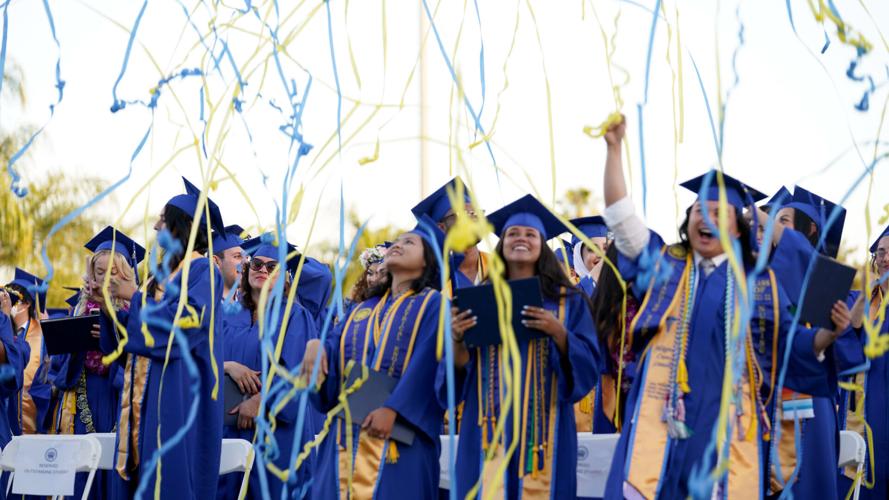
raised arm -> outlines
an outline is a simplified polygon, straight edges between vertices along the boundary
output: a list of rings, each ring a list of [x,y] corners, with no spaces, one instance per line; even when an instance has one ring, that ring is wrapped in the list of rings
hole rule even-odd
[[[604,193],[606,208],[627,197],[627,190],[622,168],[622,155],[621,144],[625,135],[626,127],[626,121],[622,118],[620,122],[609,127],[604,136],[607,146],[607,150],[604,179]]]
[[[650,241],[650,232],[643,222],[636,214],[632,201],[628,196],[622,168],[621,143],[625,134],[626,123],[623,118],[619,123],[610,126],[604,137],[607,144],[607,152],[603,186],[606,206],[603,216],[608,227],[614,234],[614,242],[620,253],[630,259],[634,259],[639,256]]]

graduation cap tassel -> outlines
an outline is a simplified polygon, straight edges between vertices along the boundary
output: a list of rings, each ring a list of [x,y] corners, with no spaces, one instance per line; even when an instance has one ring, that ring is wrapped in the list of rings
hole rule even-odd
[[[399,458],[399,454],[397,445],[395,441],[389,438],[388,442],[388,446],[386,456],[386,464],[396,464]]]

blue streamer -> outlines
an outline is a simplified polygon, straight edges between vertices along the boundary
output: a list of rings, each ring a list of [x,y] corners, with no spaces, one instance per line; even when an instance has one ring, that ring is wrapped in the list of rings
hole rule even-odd
[[[721,163],[722,155],[722,145],[717,134],[715,125],[708,96],[706,91],[699,71],[694,58],[690,51],[688,56],[691,58],[697,78],[704,100],[708,116],[710,127],[720,165],[720,170],[722,167]]]
[[[338,149],[340,152],[342,148],[341,126],[342,124],[341,114],[342,116],[342,95],[338,73],[334,47],[330,0],[325,0],[325,4],[327,15],[328,39],[331,59],[337,94],[337,127]]]
[[[113,86],[112,91],[113,103],[110,109],[112,113],[114,113],[126,107],[126,102],[119,99],[117,95],[117,88],[123,78],[126,71],[133,44],[143,15],[146,9],[149,0],[144,0],[130,33],[121,69],[119,74]]]

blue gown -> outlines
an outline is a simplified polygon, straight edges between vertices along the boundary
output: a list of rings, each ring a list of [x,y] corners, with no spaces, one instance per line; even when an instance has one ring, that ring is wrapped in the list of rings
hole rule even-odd
[[[333,276],[329,266],[313,258],[306,256],[304,262],[302,270],[300,274],[296,293],[301,305],[306,309],[315,322],[317,331],[321,331],[325,319],[327,307],[332,291]]]
[[[689,482],[695,469],[703,466],[705,457],[711,469],[716,463],[715,452],[707,453],[719,413],[725,360],[725,335],[727,262],[723,262],[707,277],[701,275],[696,287],[694,305],[691,311],[686,359],[690,392],[684,394],[685,422],[691,435],[683,440],[668,437],[661,471],[647,471],[657,482],[658,498],[685,498],[690,495]],[[642,427],[637,419],[653,355],[641,356],[659,330],[665,311],[658,309],[656,304],[669,303],[676,292],[676,285],[686,266],[685,250],[677,246],[666,248],[660,237],[652,232],[648,248],[634,259],[619,254],[618,268],[624,280],[636,282],[631,291],[641,304],[633,324],[633,348],[640,362],[626,404],[626,416],[613,459],[605,490],[605,499],[624,498],[624,490],[636,435],[664,436],[668,427],[660,421],[652,427]],[[813,350],[814,330],[799,328],[789,346],[784,334],[788,331],[792,320],[787,297],[781,288],[773,289],[766,282],[763,292],[766,297],[777,296],[780,316],[777,320],[770,315],[772,307],[755,308],[751,319],[752,343],[763,348],[757,351],[757,359],[771,359],[772,350],[776,347],[779,361],[787,349],[793,349],[785,385],[810,394],[828,396],[826,378]],[[662,266],[666,262],[667,276],[658,277],[649,289],[639,283],[650,284],[650,267],[644,264],[646,259],[655,259],[660,253]],[[763,485],[764,464],[755,455],[749,457],[754,463],[740,464],[759,471],[759,477],[748,478],[752,485]],[[776,320],[779,334],[774,347],[771,341],[760,343],[759,335],[773,331]],[[762,425],[763,404],[757,401],[757,408],[745,417]],[[750,444],[762,451],[762,427]],[[762,373],[770,373],[772,367],[759,361]],[[767,392],[766,384],[762,382],[761,391]],[[642,298],[652,298],[650,303]]]
[[[865,460],[864,475],[860,491],[860,498],[866,500],[889,499],[889,405],[886,398],[889,393],[889,354],[884,354],[876,358],[865,360],[863,348],[868,342],[866,331],[860,329],[854,333],[858,341],[859,353],[857,360],[864,361],[866,369],[863,373],[863,382],[861,375],[854,377],[847,377],[848,381],[862,384],[864,389],[864,404],[863,415],[872,432],[873,440],[873,450],[868,450]],[[840,401],[840,410],[841,428],[853,430],[860,433],[868,441],[862,425],[855,426],[849,417],[852,412],[860,409],[861,399],[842,389]],[[838,484],[838,497],[843,498],[849,490],[852,483],[848,476],[841,475]],[[889,321],[885,321],[880,331],[881,336],[889,334]],[[876,293],[872,301],[882,301],[882,293]],[[874,480],[873,488],[868,489],[864,483]],[[869,318],[874,318],[878,310],[875,305]],[[873,467],[870,462],[872,455],[874,459]]]
[[[39,321],[31,318],[26,327],[25,333],[18,335],[23,341],[29,345],[29,356],[25,361],[23,369],[23,383],[15,399],[15,403],[7,408],[13,435],[32,434],[44,434],[48,428],[52,391],[50,375],[51,365],[50,359],[46,352]]]
[[[212,498],[216,495],[221,449],[223,408],[222,393],[222,315],[218,308],[222,297],[222,275],[208,259],[195,255],[191,263],[188,282],[183,285],[181,273],[177,272],[161,298],[144,297],[147,318],[143,318],[143,291],[132,296],[130,311],[117,313],[119,320],[127,329],[128,341],[124,347],[126,356],[117,438],[118,453],[114,465],[121,480],[116,483],[113,493],[114,498],[131,498],[142,480],[146,482],[146,499],[158,493],[161,498]],[[189,374],[178,341],[169,337],[170,326],[177,310],[180,286],[187,286],[187,306],[179,320],[181,331],[196,367],[197,375]],[[102,315],[100,344],[104,352],[110,352],[118,345],[110,319]],[[166,450],[152,468],[148,466],[160,444],[166,445],[175,434],[186,428],[184,438]],[[148,346],[142,331],[143,322],[154,339],[154,346]],[[196,418],[191,424],[187,423],[192,404],[197,404]],[[213,401],[211,394],[218,381],[218,398]],[[210,287],[211,272],[215,273],[213,294]],[[212,346],[210,340],[210,328],[215,332]],[[168,346],[170,351],[168,363],[164,367]],[[197,383],[197,400],[191,389]],[[211,307],[216,309],[211,325]],[[164,322],[164,326],[155,326],[154,321]]]
[[[530,405],[520,413],[513,408],[506,426],[508,434],[502,444],[503,451],[516,439],[520,442],[510,461],[501,487],[506,489],[504,498],[573,498],[576,494],[577,435],[573,405],[590,392],[595,385],[601,360],[590,310],[580,291],[570,289],[564,299],[564,312],[560,312],[562,302],[544,298],[544,307],[562,321],[567,331],[567,353],[562,357],[553,341],[547,338],[520,341],[519,347],[522,358],[522,391],[533,386],[542,396],[543,405]],[[469,363],[455,374],[457,402],[464,402],[463,423],[460,429],[455,472],[458,498],[464,498],[481,476],[485,443],[493,433],[493,422],[485,423],[482,417],[500,417],[500,399],[507,396],[502,388],[500,356],[496,347],[478,348],[471,350]],[[527,471],[523,445],[533,446],[535,432],[547,437],[538,442],[546,448],[549,457],[544,458],[544,453],[537,453],[537,471]],[[512,418],[519,414],[524,422],[536,414],[545,414],[544,425],[532,425],[526,429],[523,436],[512,436]],[[435,382],[438,396],[446,407],[446,373],[443,362]],[[533,366],[541,367],[545,375],[534,382],[526,376],[530,361]],[[531,478],[540,477],[545,485],[535,485]]]
[[[237,362],[255,371],[262,371],[262,347],[259,337],[259,322],[251,324],[226,325],[224,332],[224,360]],[[300,364],[304,355],[307,341],[317,337],[314,321],[306,310],[295,302],[292,307],[281,350],[280,364],[291,371]],[[273,462],[280,470],[287,470],[295,451],[293,447],[299,408],[299,397],[293,397],[276,416],[276,427],[274,433],[278,454]],[[280,499],[283,484],[276,476],[266,471],[261,471],[257,462],[252,471],[246,498],[263,498],[260,483],[259,474],[264,473],[268,482],[269,498]],[[217,498],[238,498],[242,474],[230,474],[221,477]],[[313,439],[320,418],[314,409],[307,405],[300,447]],[[288,499],[296,492],[302,491],[312,472],[311,460],[299,468],[295,478],[288,481]],[[223,438],[238,438],[253,442],[255,433],[254,429],[239,430],[236,426],[224,426]],[[280,321],[265,324],[266,332],[272,335],[272,349],[279,339]],[[273,385],[284,380],[277,375],[273,380]],[[295,498],[304,498],[301,494],[296,493]],[[284,312],[282,304],[280,315]],[[266,409],[270,408],[267,401]]]
[[[385,442],[358,432],[360,422],[352,424],[355,467],[352,480],[357,493],[351,498],[434,498],[438,495],[440,432],[444,410],[433,394],[438,363],[435,357],[435,352],[441,297],[437,291],[428,288],[418,293],[406,293],[394,301],[388,298],[372,298],[356,307],[348,320],[337,325],[336,331],[325,342],[329,373],[321,387],[311,400],[321,411],[328,412],[337,405],[345,368],[353,360],[360,371],[360,363],[387,373],[399,381],[384,406],[396,411],[401,423],[416,432],[413,443],[409,446],[389,440]],[[319,449],[312,487],[312,499],[346,499],[340,492],[345,487],[348,471],[345,425],[341,419],[335,419]],[[374,324],[381,324],[376,341],[372,333]]]
[[[823,364],[826,370],[828,386],[827,397],[812,397],[814,417],[801,421],[801,431],[800,450],[793,449],[793,455],[801,454],[801,462],[799,466],[797,479],[791,487],[795,498],[814,498],[826,491],[836,491],[837,487],[835,471],[839,452],[839,428],[835,401],[837,390],[838,373],[854,369],[860,362],[854,352],[860,350],[857,344],[857,338],[850,328],[835,343],[826,350]],[[786,293],[792,306],[797,307],[803,295],[802,283],[810,261],[815,251],[809,241],[800,233],[791,229],[785,229],[772,257],[770,266],[775,273],[779,283]],[[795,448],[792,436],[794,421],[786,420],[782,432],[782,447]],[[792,467],[784,467],[783,474],[789,477]],[[779,484],[772,484],[775,489],[780,489]],[[854,303],[854,299],[847,304],[851,307]]]
[[[3,373],[0,377],[0,447],[5,448],[13,436],[14,410],[18,403],[18,396],[23,386],[24,369],[30,357],[30,347],[23,337],[14,335],[13,328],[8,316],[0,312],[0,340],[6,352],[7,361],[2,368]],[[3,474],[0,483],[0,500],[5,499],[8,474]]]

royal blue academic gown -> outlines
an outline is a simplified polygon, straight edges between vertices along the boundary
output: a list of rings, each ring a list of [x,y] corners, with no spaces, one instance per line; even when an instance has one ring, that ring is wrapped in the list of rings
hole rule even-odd
[[[669,439],[663,467],[658,484],[660,498],[686,498],[690,495],[689,482],[694,468],[701,467],[712,438],[713,427],[718,418],[725,364],[725,296],[728,262],[724,262],[707,277],[702,276],[697,285],[695,304],[691,313],[686,360],[690,390],[684,397],[686,421],[692,435],[685,439]],[[793,350],[785,384],[814,395],[827,396],[826,378],[813,350],[814,330],[801,328],[797,331],[792,344],[788,345],[783,334],[789,331],[791,320],[787,295],[778,287],[779,320],[778,359],[782,358],[786,347]],[[636,408],[640,403],[646,377],[646,367],[653,357],[647,355],[637,369],[637,374],[628,396],[624,423],[609,472],[604,498],[609,499],[624,499],[624,483],[628,468],[627,458],[632,453],[631,442],[637,431]],[[666,258],[666,254],[659,256],[664,248],[663,240],[652,231],[648,249],[634,259],[619,254],[618,267],[623,279],[637,283],[630,290],[642,304],[646,293],[672,297],[675,293],[676,274],[684,271],[685,259],[670,261],[668,266],[670,279],[656,279],[652,290],[646,290],[639,282],[650,283],[650,267],[643,263]],[[641,321],[635,321],[634,346],[638,359],[654,332],[648,331],[644,325],[657,325],[660,319],[644,316]],[[767,332],[772,330],[771,306],[754,309],[750,324],[755,328],[763,320]],[[766,341],[764,357],[770,359],[772,343]],[[716,464],[715,452],[708,455],[711,468]],[[753,331],[753,344],[758,345],[757,331]],[[644,314],[644,308],[640,307],[637,317]],[[772,367],[762,366],[764,373]]]
[[[828,396],[812,398],[814,417],[801,421],[801,450],[795,450],[801,457],[797,479],[791,487],[795,498],[815,498],[827,491],[835,491],[837,486],[835,473],[839,450],[839,432],[836,399],[838,374],[854,368],[861,364],[855,352],[860,352],[855,334],[849,329],[831,346],[826,350],[823,365],[826,371],[828,386]],[[772,257],[770,265],[793,307],[798,306],[804,292],[802,285],[810,261],[815,254],[815,250],[805,236],[793,229],[785,229]],[[854,300],[847,305],[854,304]]]
[[[317,331],[321,331],[325,319],[327,307],[332,291],[333,276],[329,266],[313,258],[306,256],[304,262],[302,270],[300,274],[296,293],[301,305],[306,309],[315,322]]]
[[[222,312],[218,309],[222,296],[222,276],[207,258],[196,256],[192,260],[187,283],[182,283],[182,274],[177,272],[159,300],[137,293],[132,297],[130,311],[117,313],[121,323],[126,326],[128,340],[123,349],[127,354],[116,443],[119,450],[114,462],[120,477],[129,481],[116,483],[113,493],[115,498],[131,498],[142,480],[145,484],[146,499],[158,493],[161,498],[212,498],[216,496],[221,449],[223,408],[222,371]],[[196,373],[192,374],[187,368],[179,342],[168,334],[179,304],[179,288],[187,286],[187,305],[179,319],[180,332],[195,365]],[[109,319],[103,315],[100,343],[104,352],[111,352],[118,342]],[[143,323],[153,337],[154,345],[149,347],[142,332]],[[185,429],[184,438],[171,447],[169,443],[175,434]],[[167,446],[158,462],[151,462],[160,445]],[[188,420],[193,404],[196,404],[196,418],[189,425]],[[218,382],[218,397],[214,401],[211,394]],[[215,289],[211,290],[211,271],[214,275]],[[210,328],[215,336],[211,345]],[[168,347],[169,359],[165,366]],[[196,385],[197,395],[191,388]]]
[[[325,344],[329,370],[327,378],[312,399],[321,411],[328,412],[337,405],[344,364],[355,360],[358,371],[362,362],[373,368],[375,361],[379,361],[379,369],[399,380],[384,405],[398,413],[398,421],[415,432],[414,440],[410,446],[392,441],[384,442],[361,435],[373,447],[382,447],[382,456],[373,457],[380,461],[379,469],[366,474],[356,471],[354,477],[356,481],[370,482],[373,497],[382,499],[399,498],[434,498],[438,495],[440,432],[444,411],[434,394],[437,363],[435,352],[441,297],[438,291],[428,288],[418,293],[411,293],[402,300],[372,298],[355,308],[347,321],[341,322]],[[345,452],[346,436],[343,421],[337,418],[319,449],[312,487],[312,499],[346,499],[340,495],[340,468],[340,453]],[[371,334],[374,318],[378,318],[383,330],[376,341]],[[353,423],[353,450],[359,447],[359,423]],[[388,449],[397,448],[398,457],[388,456]],[[381,300],[377,316],[370,313]],[[409,351],[410,358],[405,368],[405,356]],[[362,459],[355,451],[356,463]],[[362,350],[367,339],[367,352]]]
[[[225,327],[224,360],[237,362],[257,371],[262,371],[262,346],[259,336],[259,323]],[[307,341],[316,337],[314,321],[306,310],[297,303],[293,303],[281,350],[280,364],[291,371],[301,363]],[[279,453],[270,461],[282,470],[287,470],[294,455],[299,451],[293,449],[299,410],[299,396],[290,400],[275,417],[276,425],[273,437]],[[263,499],[259,474],[265,474],[270,498],[279,499],[284,485],[275,475],[258,467],[253,468],[247,495],[251,498]],[[320,417],[310,405],[306,405],[302,435],[299,443],[300,449],[314,437]],[[220,478],[220,488],[217,498],[238,498],[242,474],[230,474]],[[288,481],[288,499],[296,492],[303,491],[312,471],[312,461],[308,460],[296,472],[295,477]],[[224,438],[238,438],[253,442],[255,433],[254,429],[239,430],[236,426],[225,426],[223,433]],[[265,332],[272,335],[270,349],[274,350],[280,335],[280,321],[266,323]],[[277,375],[272,382],[272,387],[284,380]],[[296,498],[303,498],[302,494],[297,493]],[[265,408],[269,409],[271,403],[267,402]],[[279,316],[284,313],[282,304]],[[263,457],[267,463],[271,459]],[[268,413],[265,419],[270,420]]]
[[[13,437],[14,411],[18,404],[18,397],[23,385],[24,369],[30,357],[30,347],[23,336],[15,336],[9,317],[4,314],[0,313],[0,340],[6,352],[7,361],[2,367],[0,379],[0,448],[5,448]],[[0,483],[0,500],[5,499],[8,474],[3,474]]]
[[[565,311],[562,319],[567,332],[567,352],[562,356],[553,341],[545,338],[530,341],[523,339],[519,345],[522,358],[522,391],[529,382],[524,378],[529,362],[529,352],[546,352],[543,402],[555,396],[554,414],[554,433],[545,440],[547,448],[553,451],[551,482],[549,498],[573,498],[576,493],[577,437],[573,406],[592,390],[597,380],[601,361],[590,310],[580,290],[569,290],[565,299]],[[463,423],[460,428],[455,473],[458,498],[464,498],[480,477],[484,455],[480,407],[493,402],[495,415],[499,417],[499,389],[490,394],[490,387],[496,388],[501,385],[499,355],[492,349],[472,349],[469,363],[455,374],[457,402],[464,402]],[[521,461],[521,443],[511,459],[504,480],[507,498],[513,499],[522,498],[522,484],[530,474],[526,469],[527,461]],[[443,406],[447,405],[446,368],[443,363],[439,368],[436,389]],[[558,318],[560,306],[558,301],[546,298],[543,306]],[[512,428],[511,420],[505,425],[509,433],[503,445],[504,451],[514,439],[529,442],[511,434]],[[537,432],[550,433],[549,425],[543,425]],[[487,436],[493,435],[493,427],[488,425]],[[524,435],[526,439],[534,432],[529,428]],[[514,407],[510,419],[519,414]],[[556,384],[549,384],[554,375]],[[541,459],[540,470],[545,466]]]
[[[863,480],[860,490],[860,498],[866,500],[889,499],[889,405],[886,398],[889,393],[889,354],[885,353],[877,358],[865,359],[863,349],[868,343],[867,335],[863,328],[855,331],[859,349],[859,356],[851,361],[864,361],[864,406],[863,415],[872,432],[873,440],[873,449],[866,454]],[[846,427],[847,411],[853,411],[852,395],[843,389],[840,401],[840,409],[841,429]],[[841,474],[838,483],[838,496],[843,499],[853,483],[849,478]],[[889,321],[884,321],[880,332],[881,336],[889,334]],[[868,489],[864,483],[873,480],[874,488]],[[860,292],[855,291],[852,303]],[[870,459],[872,455],[875,463],[871,466]],[[866,443],[868,437],[863,433]]]
[[[597,287],[597,282],[589,275],[584,277],[579,280],[578,285],[588,297],[592,298],[594,294]]]

